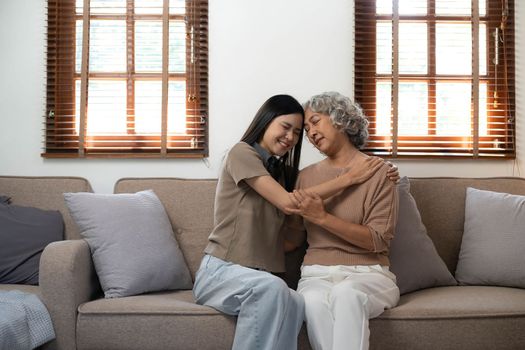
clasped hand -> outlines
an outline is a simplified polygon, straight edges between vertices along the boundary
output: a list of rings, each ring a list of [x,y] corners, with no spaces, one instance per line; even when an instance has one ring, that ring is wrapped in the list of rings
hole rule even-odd
[[[321,197],[316,193],[301,189],[297,189],[299,190],[294,190],[291,194],[292,201],[293,201],[297,209],[289,209],[294,214],[300,215],[307,220],[315,224],[320,225],[326,217],[327,213],[325,210],[323,201]]]

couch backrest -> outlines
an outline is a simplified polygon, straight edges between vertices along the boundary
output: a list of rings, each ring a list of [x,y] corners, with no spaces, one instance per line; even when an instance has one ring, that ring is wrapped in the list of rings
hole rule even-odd
[[[421,216],[429,235],[433,241],[439,254],[443,259],[450,271],[454,274],[458,259],[462,239],[464,223],[466,188],[471,187],[478,189],[522,195],[525,195],[525,178],[502,177],[492,178],[449,178],[439,177],[437,178],[410,178],[411,192],[417,203]]]
[[[203,251],[208,241],[208,237],[213,227],[213,209],[217,179],[192,179],[170,178],[122,178],[115,183],[114,193],[132,193],[143,190],[152,189],[163,203],[174,229],[175,236],[180,246],[193,277],[198,268],[203,255]]]
[[[411,191],[416,201],[424,223],[439,253],[453,274],[457,263],[463,232],[465,197],[467,187],[471,187],[500,192],[525,195],[525,179],[521,178],[442,178],[410,178]],[[217,180],[213,179],[147,178],[125,178],[118,181],[115,187],[115,193],[131,193],[147,189],[153,189],[165,206],[175,231],[176,236],[193,276],[198,268],[209,235],[213,226],[213,205]],[[299,253],[292,258],[295,260],[303,258]],[[298,276],[288,276],[291,281]],[[292,266],[296,262],[286,262]]]
[[[80,238],[77,228],[67,209],[63,196],[64,192],[92,192],[91,184],[86,179],[79,177],[63,177],[59,176],[41,177],[36,177],[28,176],[24,177],[16,176],[0,176],[0,195],[5,195],[11,197],[11,203],[22,206],[30,206],[48,210],[59,210],[62,214],[65,225],[65,239],[76,239]]]

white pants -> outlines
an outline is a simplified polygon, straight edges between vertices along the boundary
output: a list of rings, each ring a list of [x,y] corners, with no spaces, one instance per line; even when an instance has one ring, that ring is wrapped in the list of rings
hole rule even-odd
[[[283,280],[267,272],[259,271],[225,261],[209,255],[205,255],[196,276],[193,292],[198,304],[210,306],[226,314],[238,316],[232,350],[292,350],[297,349],[297,337],[304,320],[304,299],[293,290],[289,289]]]
[[[395,282],[395,276],[387,268],[379,265],[367,266],[336,266],[306,265],[301,268],[301,278],[298,285],[298,292],[305,298],[305,314],[309,339],[314,350],[364,350],[369,348],[369,319],[379,316],[384,310],[395,306],[399,300],[399,290]]]

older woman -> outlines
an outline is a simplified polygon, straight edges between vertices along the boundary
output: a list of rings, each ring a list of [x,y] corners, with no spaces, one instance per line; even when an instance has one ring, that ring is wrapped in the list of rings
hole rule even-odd
[[[304,238],[304,228],[309,246],[303,262],[298,290],[305,300],[305,313],[309,338],[313,349],[367,349],[369,335],[368,320],[379,315],[386,309],[395,306],[399,299],[399,291],[395,282],[395,277],[389,270],[389,243],[393,236],[397,213],[397,193],[394,182],[386,176],[389,166],[385,164],[367,181],[347,188],[323,202],[317,194],[304,189],[340,176],[367,161],[369,157],[360,151],[368,139],[367,121],[361,109],[348,98],[338,93],[330,92],[314,96],[305,103],[305,131],[310,142],[325,155],[325,159],[302,170],[299,177],[295,194],[300,209],[293,211],[304,219],[304,226],[298,216],[288,222],[288,250],[300,244]]]

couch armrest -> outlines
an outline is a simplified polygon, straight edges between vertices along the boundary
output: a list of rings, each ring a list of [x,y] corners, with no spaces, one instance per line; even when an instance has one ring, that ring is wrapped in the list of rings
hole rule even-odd
[[[76,336],[77,310],[79,305],[95,298],[101,293],[100,285],[93,264],[89,247],[85,240],[66,240],[52,243],[45,248],[40,261],[39,282],[42,299],[50,313],[56,335],[56,339],[49,344],[49,348],[64,350],[76,349]]]

